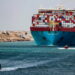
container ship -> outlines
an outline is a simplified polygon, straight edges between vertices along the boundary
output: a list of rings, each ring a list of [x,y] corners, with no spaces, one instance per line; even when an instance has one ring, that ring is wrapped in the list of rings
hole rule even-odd
[[[71,46],[75,46],[75,10],[58,9],[57,10],[53,9],[39,9],[37,14],[34,14],[32,17],[32,26],[30,28],[31,33],[37,45],[44,46],[67,46],[65,45]]]

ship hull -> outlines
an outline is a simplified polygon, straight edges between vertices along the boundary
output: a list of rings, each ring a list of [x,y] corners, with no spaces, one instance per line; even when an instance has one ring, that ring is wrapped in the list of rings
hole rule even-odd
[[[75,46],[75,32],[71,32],[61,31],[31,31],[31,33],[37,45],[48,46],[65,46],[66,45],[71,46]]]

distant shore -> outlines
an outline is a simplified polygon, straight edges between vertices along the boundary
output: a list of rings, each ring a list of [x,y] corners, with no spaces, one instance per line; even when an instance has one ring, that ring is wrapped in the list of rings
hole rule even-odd
[[[22,41],[32,41],[33,39],[30,33],[26,31],[0,31],[0,42],[9,42]]]

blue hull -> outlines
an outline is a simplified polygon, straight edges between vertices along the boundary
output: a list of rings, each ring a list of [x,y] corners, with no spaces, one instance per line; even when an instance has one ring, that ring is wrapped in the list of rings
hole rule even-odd
[[[34,39],[37,44],[38,45],[42,45],[47,46],[51,45],[60,46],[65,46],[66,45],[71,46],[75,46],[75,32],[70,32],[56,31],[31,31],[31,33]]]

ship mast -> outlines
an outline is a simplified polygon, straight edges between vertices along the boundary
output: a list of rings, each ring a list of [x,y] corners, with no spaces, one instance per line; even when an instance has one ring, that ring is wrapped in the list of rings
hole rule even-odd
[[[63,7],[65,6],[61,5],[59,6],[58,6],[57,10],[63,10],[65,8]],[[55,25],[53,20],[53,24],[52,31],[54,31]],[[53,15],[54,17],[54,14]]]
[[[54,26],[55,28],[54,24],[54,20],[53,22],[53,29],[52,29],[54,32]]]

